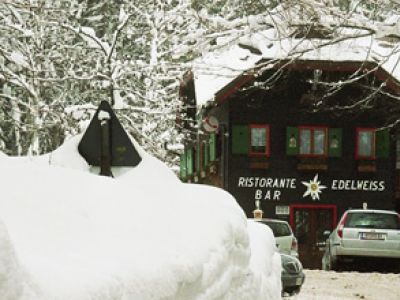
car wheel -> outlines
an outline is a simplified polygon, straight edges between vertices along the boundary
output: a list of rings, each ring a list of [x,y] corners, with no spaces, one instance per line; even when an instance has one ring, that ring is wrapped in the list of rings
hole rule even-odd
[[[283,291],[291,296],[299,293],[301,288],[300,286],[295,286],[297,287],[293,287],[287,288]]]
[[[398,260],[395,268],[395,272],[400,273],[400,260]]]

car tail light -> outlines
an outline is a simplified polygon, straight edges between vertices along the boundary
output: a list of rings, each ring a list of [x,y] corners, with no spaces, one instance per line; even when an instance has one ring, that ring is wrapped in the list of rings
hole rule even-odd
[[[338,228],[337,233],[340,238],[344,237],[343,236],[343,231],[344,225],[348,215],[348,213],[346,212],[340,222],[338,226]]]
[[[292,239],[291,250],[297,252],[298,250],[298,246],[297,239],[295,238]]]

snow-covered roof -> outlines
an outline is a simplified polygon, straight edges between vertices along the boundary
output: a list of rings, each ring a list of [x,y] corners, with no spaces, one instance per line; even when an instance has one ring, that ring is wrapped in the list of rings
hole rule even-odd
[[[254,67],[261,58],[259,55],[254,55],[248,50],[235,45],[228,50],[214,53],[210,53],[206,56],[194,62],[193,67],[195,89],[197,105],[203,105],[205,102],[213,100],[215,93],[221,89],[243,72]]]
[[[250,34],[239,38],[236,43],[224,49],[206,55],[193,62],[193,69],[197,104],[201,106],[213,100],[215,94],[244,72],[256,68],[259,62],[271,60],[291,60],[335,62],[368,62],[372,63],[388,73],[398,82],[400,82],[400,44],[388,42],[360,30],[348,30],[342,33],[341,38],[336,40],[328,39],[310,39],[280,38],[275,28]],[[254,48],[256,51],[249,50]]]

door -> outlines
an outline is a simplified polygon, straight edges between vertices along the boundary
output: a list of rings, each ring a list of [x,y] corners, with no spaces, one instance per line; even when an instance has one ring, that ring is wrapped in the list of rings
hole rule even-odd
[[[324,232],[328,230],[332,231],[336,223],[336,206],[330,205],[291,205],[291,225],[298,242],[299,257],[304,267],[310,269],[321,269],[321,262],[324,251],[324,247],[323,245],[326,239]]]

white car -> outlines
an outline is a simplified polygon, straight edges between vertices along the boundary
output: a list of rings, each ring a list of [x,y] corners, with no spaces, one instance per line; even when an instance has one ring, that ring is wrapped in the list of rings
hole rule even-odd
[[[393,211],[365,209],[352,209],[346,211],[341,218],[337,226],[329,236],[326,242],[324,255],[322,259],[322,268],[325,270],[337,270],[345,263],[354,261],[355,259],[366,258],[380,259],[382,261],[386,259],[395,260],[400,267],[400,215]]]
[[[296,237],[294,235],[292,230],[290,226],[287,222],[283,220],[263,218],[259,219],[251,219],[253,220],[262,223],[270,227],[275,237],[277,247],[280,253],[281,253],[293,256],[298,257],[298,245]]]

